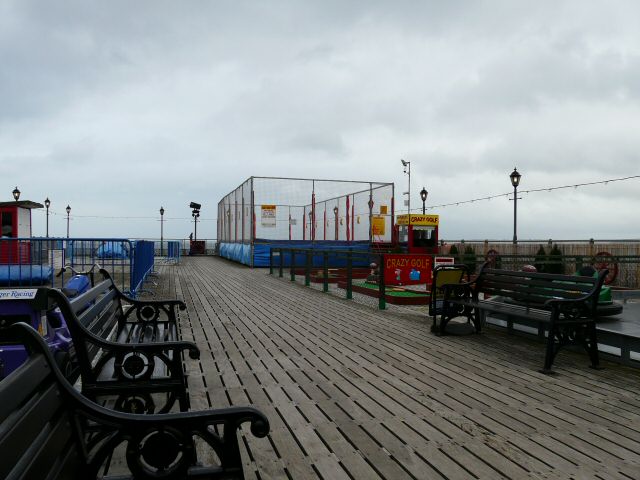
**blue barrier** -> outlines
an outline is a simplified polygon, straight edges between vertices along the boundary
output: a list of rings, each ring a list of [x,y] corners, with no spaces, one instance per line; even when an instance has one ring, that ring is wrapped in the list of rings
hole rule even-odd
[[[369,241],[353,241],[349,242],[345,241],[302,241],[298,240],[288,241],[279,241],[257,240],[254,245],[238,243],[220,243],[219,248],[219,256],[248,265],[252,265],[255,267],[265,267],[269,266],[269,262],[270,252],[272,248],[297,249],[307,249],[327,251],[338,251],[369,252],[370,246]],[[318,254],[313,256],[312,262],[314,266],[322,266],[322,254]],[[339,267],[346,267],[346,259],[342,259],[334,266]],[[366,262],[363,261],[362,265],[358,264],[352,266],[367,266]],[[290,261],[286,255],[285,260],[287,266]]]
[[[153,242],[136,242],[140,246],[136,256],[134,243],[127,239],[102,238],[9,238],[1,237],[0,242],[0,287],[49,285],[60,289],[73,274],[66,272],[56,276],[63,266],[69,265],[80,271],[88,270],[96,263],[106,269],[111,275],[118,287],[134,296],[139,289],[142,282],[153,268],[153,254],[148,251],[148,243],[153,250]]]
[[[167,260],[175,262],[173,263],[178,263],[180,259],[181,255],[181,246],[179,241],[167,241]]]
[[[154,248],[154,242],[150,241],[135,241],[133,244],[133,252],[131,256],[132,264],[130,271],[131,278],[130,285],[131,285],[130,292],[131,296],[135,297],[148,275],[153,270],[155,257]]]

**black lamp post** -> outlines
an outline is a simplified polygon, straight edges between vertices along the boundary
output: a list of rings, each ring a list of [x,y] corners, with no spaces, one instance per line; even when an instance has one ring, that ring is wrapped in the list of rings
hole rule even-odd
[[[16,202],[18,201],[21,193],[17,186],[16,186],[14,190],[12,192],[13,197]]]
[[[47,196],[44,202],[46,209],[46,236],[48,239],[49,235],[49,208],[51,203]]]
[[[192,208],[192,216],[194,219],[194,241],[198,240],[197,239],[197,222],[200,215],[200,212],[201,204],[195,202],[191,202],[190,204],[190,208]]]
[[[162,258],[163,254],[163,216],[165,212],[164,208],[161,205],[159,212],[161,216],[161,250],[160,255]]]
[[[338,208],[336,205],[333,209],[335,221],[335,239],[337,242],[339,233],[338,220]]]
[[[423,188],[420,192],[420,196],[422,200],[423,206],[423,215],[425,215],[426,211],[425,205],[428,194],[428,190],[427,192],[424,186]]]
[[[66,208],[67,216],[67,238],[69,238],[69,228],[70,214],[71,208],[68,204]]]
[[[514,171],[510,174],[510,178],[512,185],[514,188],[514,224],[513,243],[517,245],[517,188],[520,182],[521,175],[514,166]]]

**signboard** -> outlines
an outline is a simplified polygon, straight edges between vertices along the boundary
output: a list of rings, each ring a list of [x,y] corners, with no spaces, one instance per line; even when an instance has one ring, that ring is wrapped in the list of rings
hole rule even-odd
[[[434,268],[440,265],[451,265],[455,263],[455,258],[453,257],[435,257],[434,262]]]
[[[381,205],[380,208],[380,215],[386,215],[388,211],[388,207],[385,205]]]
[[[385,284],[392,285],[430,284],[432,273],[432,257],[424,255],[398,254],[389,254],[384,256],[384,274]]]
[[[276,205],[261,205],[261,227],[271,228],[276,227]]]
[[[425,214],[427,215],[417,214],[411,214],[411,225],[430,226],[437,226],[439,223],[439,215]],[[398,215],[396,220],[398,225],[409,225],[407,213],[402,215]]]
[[[385,218],[382,216],[373,216],[372,219],[372,235],[377,236],[384,236],[385,234]]]
[[[12,289],[10,290],[0,290],[0,300],[21,300],[34,299],[38,291],[37,289]]]

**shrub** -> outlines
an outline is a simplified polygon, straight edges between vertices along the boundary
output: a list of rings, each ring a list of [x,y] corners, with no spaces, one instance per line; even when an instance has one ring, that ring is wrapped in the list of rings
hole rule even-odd
[[[546,267],[545,272],[549,273],[558,274],[564,274],[564,263],[562,257],[562,253],[558,246],[554,245],[550,252],[548,256],[548,262]]]
[[[463,256],[463,262],[468,268],[470,273],[475,273],[477,264],[477,260],[475,251],[473,247],[469,245],[465,248]]]
[[[457,263],[458,263],[458,257],[459,253],[458,249],[454,243],[450,248],[449,255],[450,256],[454,258],[454,262]]]
[[[538,272],[547,272],[547,267],[546,263],[547,259],[546,253],[543,245],[540,246],[535,256],[534,265]]]

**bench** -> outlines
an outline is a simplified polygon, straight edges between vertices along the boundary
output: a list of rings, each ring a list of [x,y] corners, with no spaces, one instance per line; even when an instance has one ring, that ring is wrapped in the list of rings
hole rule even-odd
[[[554,359],[560,349],[569,345],[576,345],[584,347],[591,361],[591,366],[596,369],[599,365],[596,325],[598,296],[608,271],[601,271],[597,277],[575,276],[494,269],[485,263],[474,281],[443,285],[444,297],[440,321],[437,330],[437,334],[444,334],[449,321],[456,317],[465,317],[473,323],[476,332],[480,333],[486,314],[491,313],[506,316],[510,331],[515,318],[537,325],[539,337],[544,338],[546,332],[546,351],[542,373],[550,373]]]
[[[0,478],[39,480],[115,478],[122,479],[243,479],[242,460],[238,444],[237,431],[242,423],[249,422],[252,434],[261,438],[269,433],[269,422],[261,412],[251,407],[234,407],[205,411],[162,414],[131,414],[106,409],[92,402],[76,391],[57,367],[47,345],[34,329],[22,322],[0,330],[0,340],[24,344],[30,353],[26,363],[0,382]]]
[[[137,300],[129,297],[120,291],[106,270],[100,268],[97,280],[91,273],[93,287],[70,300],[58,289],[42,287],[33,301],[33,308],[42,308],[43,298],[48,308],[59,308],[73,340],[70,358],[73,373],[69,378],[73,380],[80,375],[83,394],[94,401],[100,401],[116,398],[114,409],[129,412],[165,413],[170,410],[177,400],[181,411],[187,411],[189,407],[186,378],[182,363],[182,352],[188,351],[191,358],[199,359],[199,350],[193,342],[179,341],[177,309],[184,310],[186,305],[180,300]]]

